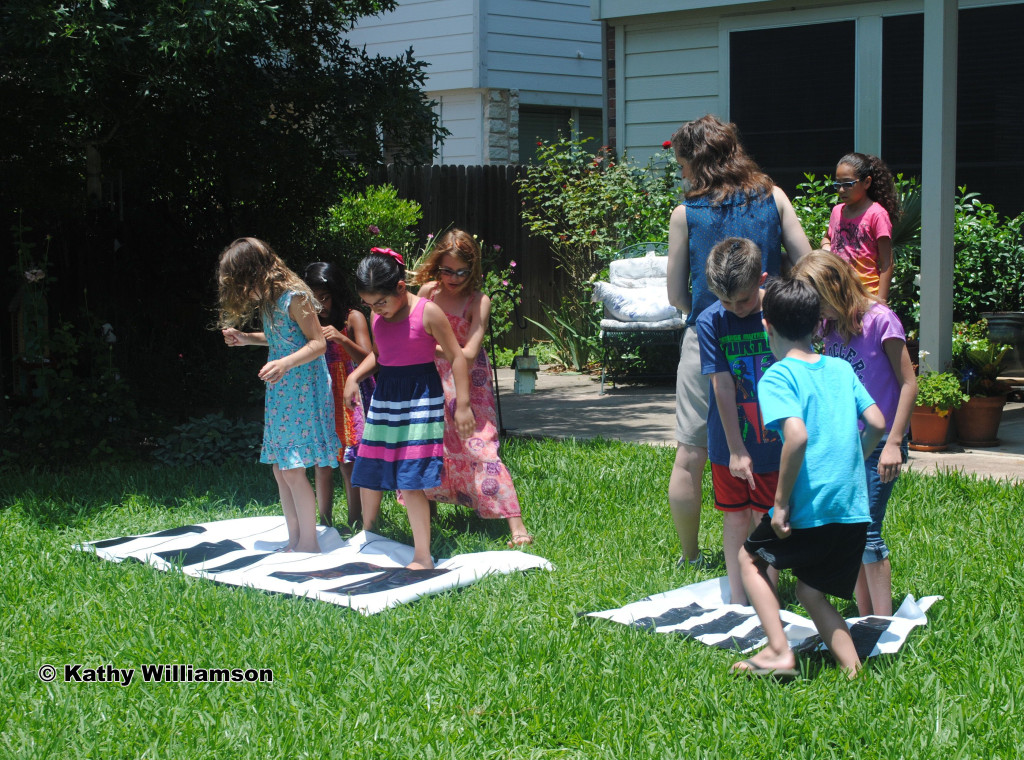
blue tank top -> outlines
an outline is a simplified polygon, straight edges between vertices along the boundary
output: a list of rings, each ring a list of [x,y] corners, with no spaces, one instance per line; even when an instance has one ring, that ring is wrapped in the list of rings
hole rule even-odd
[[[781,220],[777,206],[771,193],[760,199],[736,193],[717,204],[707,196],[685,199],[691,279],[692,308],[686,323],[693,326],[701,312],[719,299],[708,290],[706,278],[706,262],[711,249],[719,242],[729,237],[749,238],[761,248],[763,271],[775,277],[781,272]]]

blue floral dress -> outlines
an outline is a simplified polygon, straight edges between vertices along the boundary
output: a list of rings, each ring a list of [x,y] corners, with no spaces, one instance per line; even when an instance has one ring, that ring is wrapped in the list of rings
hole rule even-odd
[[[340,442],[335,430],[335,410],[330,378],[325,360],[322,356],[312,361],[289,370],[277,384],[267,384],[266,391],[264,434],[260,462],[278,465],[280,469],[305,468],[311,466],[337,467]],[[263,325],[269,348],[269,361],[280,359],[305,346],[307,341],[298,324],[288,313],[291,300],[296,293],[289,290],[279,298],[270,319]]]

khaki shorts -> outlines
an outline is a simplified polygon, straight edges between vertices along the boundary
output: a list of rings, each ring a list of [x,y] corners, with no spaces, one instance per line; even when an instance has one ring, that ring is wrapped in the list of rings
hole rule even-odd
[[[692,325],[685,329],[681,343],[679,364],[677,370],[676,397],[676,440],[682,444],[707,448],[707,420],[709,405],[709,394],[710,378],[701,374],[699,342],[696,326]]]

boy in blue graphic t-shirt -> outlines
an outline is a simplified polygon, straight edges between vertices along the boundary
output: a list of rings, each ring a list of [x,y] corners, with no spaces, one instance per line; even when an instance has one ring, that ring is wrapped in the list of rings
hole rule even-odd
[[[776,487],[782,442],[777,433],[764,426],[758,406],[756,384],[774,360],[761,319],[761,288],[767,276],[762,270],[761,250],[752,240],[734,237],[726,239],[712,247],[706,262],[705,272],[708,288],[720,299],[702,312],[696,321],[700,350],[702,374],[711,376],[711,402],[708,412],[708,454],[711,465],[715,508],[723,512],[723,543],[731,603],[747,605],[747,597],[739,572],[738,555],[745,540],[772,504]]]

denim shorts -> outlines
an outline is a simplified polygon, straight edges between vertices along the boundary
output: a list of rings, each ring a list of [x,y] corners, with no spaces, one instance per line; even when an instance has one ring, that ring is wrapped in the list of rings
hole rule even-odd
[[[886,483],[882,483],[877,471],[879,458],[885,444],[884,439],[877,446],[865,462],[867,484],[871,521],[867,531],[866,544],[862,560],[864,564],[879,562],[887,558],[890,553],[881,533],[888,502],[896,480]],[[900,446],[903,464],[908,461],[908,439],[905,435]]]

